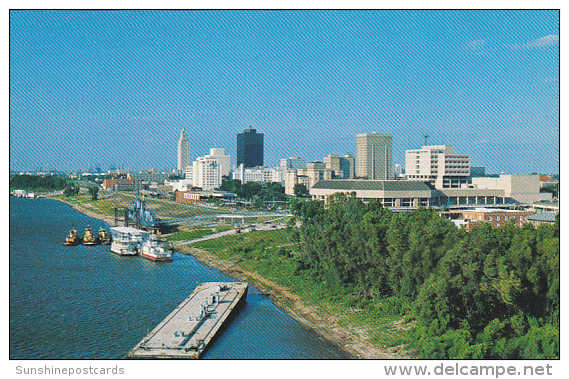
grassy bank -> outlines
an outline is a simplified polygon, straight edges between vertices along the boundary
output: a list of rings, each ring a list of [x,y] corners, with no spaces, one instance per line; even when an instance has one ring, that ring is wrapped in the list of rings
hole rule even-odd
[[[324,285],[299,272],[290,241],[287,229],[268,231],[258,231],[228,236],[196,243],[191,247],[183,248],[198,258],[240,279],[246,279],[257,287],[270,293],[274,302],[292,316],[306,325],[342,347],[353,356],[367,358],[410,358],[414,353],[405,350],[403,345],[408,342],[409,326],[404,324],[398,315],[397,304],[388,300],[371,304],[363,308],[357,308],[357,296],[339,297],[330,297]]]
[[[136,195],[128,193],[118,192],[104,192],[99,194],[99,199],[94,202],[89,194],[81,194],[76,196],[52,195],[48,197],[50,198],[64,202],[69,204],[79,211],[85,211],[93,213],[106,218],[114,217],[114,211],[115,207],[128,207],[136,199]],[[182,218],[195,216],[212,215],[221,213],[214,209],[201,207],[178,203],[168,200],[146,198],[145,200],[147,209],[152,210],[158,217],[163,219]]]

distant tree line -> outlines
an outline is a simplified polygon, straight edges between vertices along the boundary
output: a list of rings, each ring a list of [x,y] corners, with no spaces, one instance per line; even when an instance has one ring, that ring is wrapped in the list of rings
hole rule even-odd
[[[64,177],[50,176],[28,175],[16,175],[10,179],[10,188],[18,189],[41,190],[46,190],[50,191],[61,190],[67,187],[68,182]]]
[[[240,199],[249,200],[253,200],[257,199],[261,202],[266,201],[285,201],[289,198],[284,194],[284,186],[280,183],[264,183],[250,182],[242,184],[240,180],[235,179],[233,180],[225,180],[219,188],[219,190],[235,193]]]
[[[559,215],[554,225],[541,225],[537,228],[527,222],[522,228],[512,223],[496,228],[482,222],[469,233],[455,227],[453,223],[440,217],[432,210],[423,208],[409,213],[393,213],[374,200],[367,205],[353,195],[335,194],[326,206],[320,201],[294,201],[291,207],[294,217],[290,228],[295,246],[296,271],[324,284],[330,297],[350,298],[354,305],[363,308],[373,302],[391,303],[405,320],[414,324],[412,346],[418,349],[422,358],[450,359],[550,359],[559,357]]]

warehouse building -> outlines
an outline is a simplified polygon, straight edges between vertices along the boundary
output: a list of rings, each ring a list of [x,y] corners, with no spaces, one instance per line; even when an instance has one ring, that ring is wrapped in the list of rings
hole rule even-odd
[[[527,175],[503,175],[500,180],[488,182],[481,182],[476,185],[466,185],[461,188],[450,188],[438,189],[431,183],[423,181],[371,180],[321,180],[313,184],[309,191],[314,200],[328,201],[329,197],[335,193],[353,193],[366,202],[377,198],[384,206],[395,209],[406,210],[416,209],[420,206],[455,209],[461,209],[478,207],[493,208],[507,208],[519,204],[526,204],[531,205],[533,201],[541,200],[551,194],[539,193],[539,186],[535,186],[531,179],[529,184],[523,177],[531,177]],[[488,188],[482,187],[486,184]]]

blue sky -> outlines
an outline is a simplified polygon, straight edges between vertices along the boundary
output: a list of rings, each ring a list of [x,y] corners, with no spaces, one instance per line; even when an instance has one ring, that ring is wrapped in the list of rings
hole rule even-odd
[[[251,124],[265,134],[265,164],[275,166],[282,157],[301,156],[309,160],[319,160],[331,153],[355,153],[355,134],[366,132],[393,133],[393,163],[404,164],[404,150],[420,147],[423,133],[430,134],[429,144],[454,144],[458,152],[470,154],[473,165],[487,166],[487,172],[529,173],[533,171],[557,174],[559,163],[559,15],[557,11],[276,11],[258,12],[60,11],[10,11],[10,163],[12,169],[30,169],[49,166],[66,170],[95,165],[123,164],[133,169],[174,167],[176,163],[176,143],[183,126],[190,136],[191,159],[208,153],[210,147],[226,148],[235,163],[236,134]]]

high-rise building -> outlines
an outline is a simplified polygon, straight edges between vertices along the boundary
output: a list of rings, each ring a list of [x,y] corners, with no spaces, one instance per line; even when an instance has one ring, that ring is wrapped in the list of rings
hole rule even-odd
[[[177,166],[178,172],[184,173],[189,162],[189,143],[187,137],[187,133],[183,127],[180,137],[178,141],[178,145]]]
[[[326,169],[331,170],[332,178],[343,179],[354,179],[354,173],[355,161],[354,157],[348,154],[342,157],[341,155],[331,154],[323,159]]]
[[[250,127],[237,135],[237,166],[243,164],[245,168],[255,167],[264,165],[264,135],[261,133],[257,133],[256,129],[250,126]]]
[[[192,181],[194,186],[200,188],[205,191],[212,190],[219,187],[222,182],[221,166],[217,160],[208,156],[203,157],[199,157],[193,162],[192,175]]]
[[[222,148],[211,148],[210,150],[210,154],[205,157],[208,157],[213,158],[217,160],[221,168],[221,172],[222,176],[229,176],[230,172],[230,166],[231,160],[230,156],[226,154],[226,150]]]
[[[355,176],[355,158],[350,154],[345,154],[344,157],[340,157],[340,169],[344,174],[344,178],[347,179],[353,179]]]
[[[367,133],[356,135],[356,177],[363,178],[370,180],[389,180],[393,179],[392,153],[392,135],[388,134]]]
[[[332,179],[333,171],[326,168],[326,164],[322,162],[317,161],[308,163],[306,168],[300,169],[291,169],[287,170],[283,173],[285,185],[285,194],[294,195],[294,186],[297,184],[303,184],[308,189],[312,187],[316,183],[321,180],[328,180]]]
[[[408,180],[414,180],[427,181],[435,185],[437,189],[448,188],[459,188],[464,184],[468,183],[470,174],[470,159],[468,155],[464,154],[456,154],[454,146],[449,145],[436,145],[432,146],[424,146],[420,149],[406,151],[405,166],[405,172]]]
[[[298,157],[292,157],[288,158],[284,158],[280,160],[280,165],[283,172],[287,170],[291,170],[302,169],[307,167],[307,163],[305,159]]]
[[[330,154],[326,157],[324,157],[323,162],[324,163],[326,168],[332,171],[334,175],[338,175],[340,171],[340,161],[341,157],[339,155],[335,154]]]

